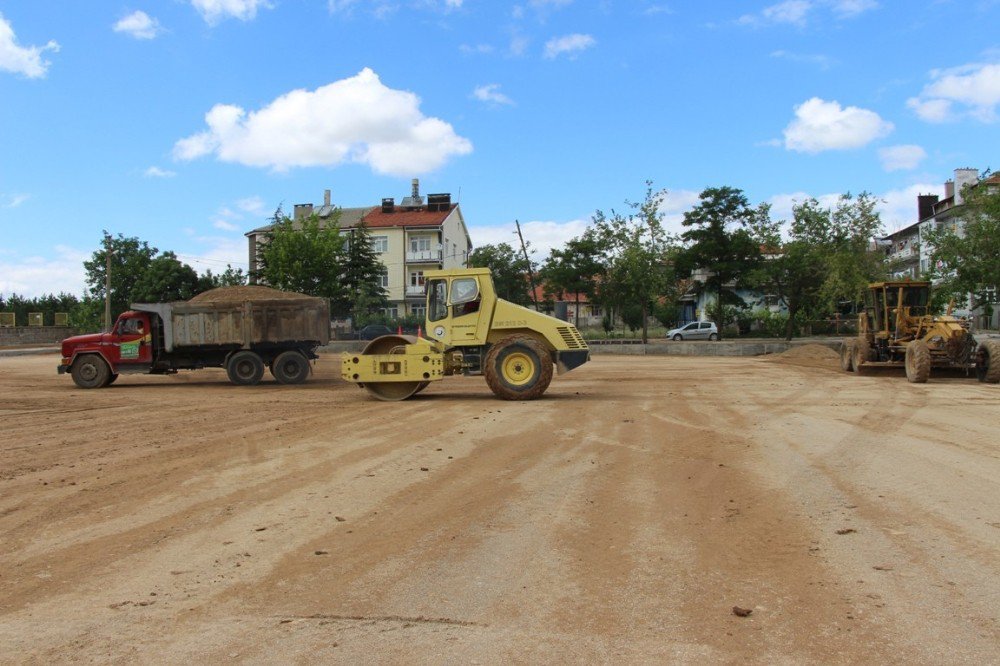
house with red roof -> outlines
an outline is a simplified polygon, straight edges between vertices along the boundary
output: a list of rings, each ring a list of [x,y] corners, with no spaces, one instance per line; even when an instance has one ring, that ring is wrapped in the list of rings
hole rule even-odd
[[[299,204],[294,207],[293,221],[299,221],[315,214],[322,225],[335,220],[344,231],[364,224],[370,232],[372,244],[384,265],[383,286],[387,292],[390,305],[386,313],[389,317],[425,316],[424,273],[429,270],[465,267],[472,250],[472,243],[459,204],[452,201],[449,193],[422,196],[419,191],[419,181],[413,178],[411,194],[397,203],[394,198],[383,198],[380,205],[356,208],[339,208],[331,205],[329,189],[324,192],[324,205]],[[251,276],[256,274],[258,247],[271,227],[266,225],[247,233]]]

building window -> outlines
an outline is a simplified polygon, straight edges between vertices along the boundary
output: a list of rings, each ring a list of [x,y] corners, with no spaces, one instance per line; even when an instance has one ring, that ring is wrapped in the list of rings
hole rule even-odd
[[[384,253],[388,252],[388,236],[371,236],[371,246],[373,251],[379,253]]]
[[[391,306],[383,309],[383,314],[387,317],[391,319],[398,319],[398,306]]]
[[[411,309],[411,315],[419,317],[426,317],[426,305],[412,305],[410,309]]]
[[[387,268],[383,267],[380,273],[380,281],[379,283],[382,288],[387,289],[389,286],[389,278]]]
[[[410,240],[410,248],[411,252],[429,252],[431,249],[431,238],[427,236],[421,237],[412,237]]]
[[[424,274],[422,270],[418,271],[410,271],[409,278],[409,285],[412,287],[422,287],[424,284]]]

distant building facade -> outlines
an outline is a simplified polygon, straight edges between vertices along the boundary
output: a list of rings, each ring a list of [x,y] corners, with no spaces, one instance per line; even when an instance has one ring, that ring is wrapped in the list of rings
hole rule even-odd
[[[386,313],[389,317],[425,316],[424,275],[427,270],[465,267],[472,250],[472,243],[459,204],[452,202],[450,194],[419,195],[419,180],[413,179],[411,194],[397,204],[393,198],[383,198],[380,205],[358,208],[338,208],[332,205],[330,190],[325,191],[323,205],[299,204],[294,207],[293,223],[315,214],[323,226],[335,220],[345,232],[364,223],[370,232],[372,244],[385,268],[382,285],[387,291],[389,303]],[[246,233],[251,277],[257,274],[259,250],[272,226],[264,226]]]

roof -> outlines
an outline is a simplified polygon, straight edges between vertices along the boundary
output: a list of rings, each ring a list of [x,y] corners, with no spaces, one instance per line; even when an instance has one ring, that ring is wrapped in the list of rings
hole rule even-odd
[[[313,210],[320,222],[320,227],[325,228],[331,214],[335,211],[340,211],[340,215],[338,221],[340,228],[351,228],[357,226],[366,213],[375,209],[373,207],[341,208],[321,206],[319,209]],[[264,226],[254,229],[246,233],[246,236],[267,232],[273,228],[273,224],[269,224]],[[297,229],[301,229],[301,222],[297,220],[293,220],[293,228]]]
[[[574,294],[564,291],[552,295],[554,301],[573,303],[578,301],[582,304],[589,303],[589,299],[585,293]],[[546,285],[540,284],[535,286],[534,291],[534,301],[540,303],[546,300],[544,292]]]
[[[452,204],[445,210],[430,211],[425,208],[417,209],[408,209],[397,207],[391,212],[383,212],[381,207],[370,209],[363,219],[365,225],[370,229],[379,228],[404,227],[440,227],[459,204]]]

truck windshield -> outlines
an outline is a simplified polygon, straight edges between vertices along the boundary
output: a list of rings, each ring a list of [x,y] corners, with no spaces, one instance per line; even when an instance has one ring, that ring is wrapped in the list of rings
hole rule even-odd
[[[438,321],[447,317],[448,312],[447,307],[447,282],[444,280],[431,280],[427,282],[427,317],[429,321]]]

